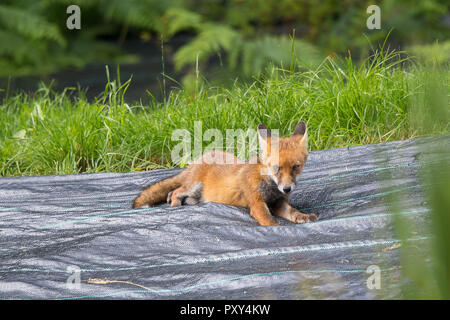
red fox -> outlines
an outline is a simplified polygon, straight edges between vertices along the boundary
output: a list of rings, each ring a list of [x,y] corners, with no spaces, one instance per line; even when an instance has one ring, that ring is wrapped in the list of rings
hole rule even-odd
[[[278,152],[272,152],[271,133],[262,123],[258,127],[258,133],[261,157],[253,163],[240,161],[234,155],[219,151],[213,151],[204,155],[179,174],[156,183],[144,189],[140,195],[134,200],[133,208],[156,205],[168,201],[173,207],[185,204],[196,204],[204,202],[214,202],[250,208],[250,215],[262,226],[275,226],[279,224],[272,214],[283,218],[295,223],[303,223],[317,221],[317,216],[313,213],[305,214],[298,211],[288,204],[288,197],[296,185],[296,179],[302,170],[308,155],[306,148],[307,142],[307,126],[302,120],[297,125],[292,136],[278,139]],[[222,164],[204,160],[208,158],[220,158]]]

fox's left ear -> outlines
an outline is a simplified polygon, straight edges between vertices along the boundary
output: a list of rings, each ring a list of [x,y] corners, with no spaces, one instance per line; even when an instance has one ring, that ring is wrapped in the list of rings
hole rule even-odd
[[[306,149],[307,144],[308,136],[306,123],[304,121],[300,121],[296,126],[294,131],[293,136],[300,135],[302,135],[300,142],[304,144]]]

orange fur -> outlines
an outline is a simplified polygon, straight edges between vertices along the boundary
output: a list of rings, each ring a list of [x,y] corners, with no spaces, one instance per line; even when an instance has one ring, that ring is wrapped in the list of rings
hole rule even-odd
[[[205,154],[179,175],[159,182],[147,188],[135,199],[134,208],[146,205],[153,205],[164,201],[167,197],[172,206],[183,204],[183,197],[191,199],[190,203],[209,202],[214,202],[250,208],[250,216],[257,220],[260,224],[266,226],[279,224],[271,213],[296,223],[304,223],[318,219],[314,214],[304,214],[291,207],[288,203],[288,195],[295,186],[297,177],[300,173],[307,158],[308,153],[306,149],[307,138],[306,125],[301,121],[291,137],[278,139],[278,160],[276,152],[272,152],[272,138],[269,130],[264,134],[265,126],[259,125],[260,148],[263,154],[257,163],[241,162],[233,155],[220,151],[215,151]],[[223,164],[223,160],[227,160],[227,164]],[[198,193],[201,186],[201,195]]]

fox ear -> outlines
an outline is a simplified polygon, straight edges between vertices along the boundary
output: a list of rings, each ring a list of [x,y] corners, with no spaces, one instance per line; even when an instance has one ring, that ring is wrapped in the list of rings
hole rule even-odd
[[[305,149],[307,148],[308,144],[308,134],[306,130],[300,142],[301,143],[304,145]]]
[[[259,124],[258,127],[258,134],[259,138],[265,141],[269,137],[271,137],[271,133],[270,129],[269,129],[263,124]]]
[[[296,126],[296,127],[293,134],[294,136],[297,135],[302,135],[300,142],[301,143],[305,146],[305,148],[307,147],[308,135],[306,123],[302,121],[300,121]]]
[[[268,149],[268,143],[267,139],[271,137],[271,131],[263,124],[259,124],[258,127],[258,137],[259,141],[260,159],[262,160],[267,157]]]
[[[301,121],[296,125],[293,135],[305,135],[307,132],[307,127],[305,122]]]

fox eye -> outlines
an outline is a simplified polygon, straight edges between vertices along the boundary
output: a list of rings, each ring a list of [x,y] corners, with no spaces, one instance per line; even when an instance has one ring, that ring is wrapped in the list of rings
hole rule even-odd
[[[299,169],[299,165],[294,165],[292,169],[293,171],[297,171]]]
[[[278,173],[280,171],[280,167],[278,165],[274,165],[273,168],[274,173]]]

